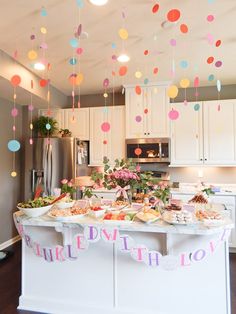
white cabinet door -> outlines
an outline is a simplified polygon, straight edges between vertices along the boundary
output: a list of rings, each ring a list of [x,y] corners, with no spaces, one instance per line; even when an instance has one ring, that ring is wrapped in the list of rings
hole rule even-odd
[[[58,123],[57,127],[59,131],[62,128],[64,128],[64,111],[61,109],[51,109],[50,107],[50,112],[49,114],[48,109],[39,109],[38,114],[38,116],[48,116],[48,115],[56,120]]]
[[[77,109],[77,108],[73,110],[71,109],[64,109],[64,128],[68,129],[72,132],[72,136],[78,138],[82,140],[89,140],[89,108],[83,108]]]
[[[118,159],[125,158],[125,106],[114,106],[116,107],[112,107],[111,112],[112,113],[111,118],[111,144],[110,142],[111,148],[111,152],[110,159],[113,164],[114,160],[118,158]]]
[[[124,106],[117,106],[113,107],[107,107],[107,110],[104,111],[104,107],[90,108],[90,165],[102,165],[104,156],[108,157],[108,158],[112,164],[116,158],[125,158],[125,129],[124,114],[125,110]],[[101,126],[104,122],[108,122],[110,124],[110,128],[109,132],[102,132]],[[106,141],[106,144],[103,142]]]
[[[144,110],[148,109],[147,115],[144,112],[144,119],[146,119],[146,124],[144,132],[146,133],[147,137],[153,138],[156,137],[169,137],[169,120],[168,118],[169,100],[167,96],[166,87],[160,86],[158,87],[152,87],[146,88],[146,91],[144,95]]]
[[[236,102],[235,100],[225,100],[223,101],[210,101],[204,102],[203,106],[204,110],[204,163],[212,165],[219,165],[236,164],[235,151],[235,126],[236,118],[235,114]],[[220,110],[217,109],[220,103]]]
[[[144,95],[143,90],[141,94],[142,95],[137,95],[134,88],[126,88],[125,95],[126,120],[126,138],[143,138],[144,136],[144,111],[143,113],[144,107]]]
[[[190,103],[186,106],[182,103],[171,104],[171,106],[179,112],[179,118],[176,120],[171,120],[170,124],[171,126],[171,165],[199,165],[203,163],[203,154],[202,119],[202,103],[199,103],[200,107],[198,111],[195,111],[194,108],[195,102]]]

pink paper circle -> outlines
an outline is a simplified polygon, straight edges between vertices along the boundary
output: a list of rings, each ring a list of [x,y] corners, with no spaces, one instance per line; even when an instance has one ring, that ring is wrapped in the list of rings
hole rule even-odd
[[[34,144],[33,143],[33,139],[31,137],[29,140],[30,145]]]
[[[12,117],[16,117],[18,114],[18,109],[17,108],[13,108],[11,111],[11,113]]]
[[[16,126],[14,124],[12,128],[14,132],[15,130],[16,132]]]
[[[179,112],[176,110],[172,109],[168,114],[169,118],[172,120],[177,120],[179,117]]]
[[[215,65],[217,68],[221,67],[222,65],[222,60],[221,62],[220,60],[216,62]]]
[[[83,52],[83,48],[80,47],[76,49],[76,53],[79,55],[81,55]]]
[[[140,122],[142,121],[142,117],[139,115],[138,114],[135,118],[135,121],[139,123]]]
[[[46,50],[48,49],[48,47],[47,43],[43,42],[42,44],[41,42],[40,48]]]
[[[187,100],[184,100],[184,105],[187,106],[188,104]]]
[[[33,111],[34,109],[33,105],[29,105],[28,108],[29,111]]]
[[[112,60],[115,60],[113,61],[117,60],[117,56],[116,55],[112,55]]]
[[[175,39],[171,39],[170,41],[170,45],[174,47],[176,46],[177,42]]]
[[[102,122],[101,128],[103,132],[109,132],[110,128],[110,124],[108,122],[104,122],[103,124]]]
[[[210,15],[207,16],[207,21],[210,22],[214,21],[214,16],[210,14]]]
[[[104,79],[103,83],[103,87],[107,88],[109,85],[109,79],[107,78],[105,79]]]

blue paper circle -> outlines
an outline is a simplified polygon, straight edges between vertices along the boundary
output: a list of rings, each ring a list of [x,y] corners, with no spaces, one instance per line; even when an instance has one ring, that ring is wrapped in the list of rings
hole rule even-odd
[[[46,125],[46,129],[49,130],[51,129],[51,126],[48,122]]]
[[[45,8],[42,8],[41,11],[41,16],[46,17],[47,16],[47,12]]]
[[[182,60],[180,63],[180,67],[184,69],[188,67],[188,62],[186,60]]]
[[[208,81],[213,81],[215,78],[213,74],[212,74],[208,76]]]
[[[114,43],[112,43],[112,48],[115,49],[116,48],[116,44]]]
[[[76,65],[77,61],[77,59],[73,57],[73,58],[70,59],[69,62],[71,65]]]
[[[76,48],[79,46],[79,43],[77,39],[76,38],[72,38],[71,40],[70,38],[70,43],[71,47]]]
[[[108,113],[108,107],[104,107],[103,110],[104,113]]]
[[[76,1],[78,6],[81,8],[83,8],[84,5],[83,0],[78,0]]]
[[[146,86],[149,82],[149,79],[147,78],[144,79],[144,83]]]
[[[200,105],[199,104],[195,104],[194,106],[194,110],[197,111],[200,109]]]
[[[21,146],[19,141],[15,140],[10,140],[8,143],[8,148],[11,152],[15,152],[19,150]]]

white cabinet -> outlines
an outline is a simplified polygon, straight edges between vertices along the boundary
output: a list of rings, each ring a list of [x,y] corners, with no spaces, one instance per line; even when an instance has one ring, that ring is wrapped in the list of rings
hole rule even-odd
[[[108,107],[104,111],[105,107],[100,107],[90,108],[90,165],[102,165],[104,156],[108,157],[112,164],[116,158],[125,158],[125,106],[116,106],[114,107]],[[104,122],[108,122],[110,125],[110,130],[107,132],[102,131],[101,127]]]
[[[204,163],[209,165],[222,164],[228,165],[236,164],[235,147],[236,147],[235,143],[236,119],[235,113],[236,105],[236,100],[225,100],[223,101],[209,101],[204,103]],[[220,108],[218,107],[220,103]]]
[[[89,108],[84,108],[74,109],[74,112],[71,108],[69,109],[64,109],[64,128],[68,129],[72,132],[72,136],[75,137],[79,138],[81,140],[89,140]]]
[[[38,114],[38,116],[49,116],[53,118],[58,122],[57,127],[59,131],[62,128],[64,128],[64,113],[62,109],[56,109],[50,108],[50,112],[48,112],[48,109],[39,109]]]
[[[193,110],[196,103],[190,103],[186,106],[182,103],[176,103],[172,105],[179,113],[179,118],[176,120],[171,120],[171,165],[197,165],[203,163],[203,144],[202,113],[202,105],[203,104],[199,103],[200,107],[198,111]]]
[[[196,102],[190,103],[186,106],[182,103],[173,104],[173,107],[179,111],[179,117],[177,120],[171,121],[171,166],[192,165],[202,165],[231,166],[236,165],[236,138],[235,134],[236,130],[236,100],[224,100],[222,101],[214,101],[198,102],[199,106],[199,110],[195,110],[195,106]]]
[[[142,87],[142,91],[139,96],[135,91],[135,86],[127,86],[126,89],[125,102],[126,100],[126,138],[143,138],[166,137],[170,136],[169,135],[168,104],[168,100],[166,92],[166,86],[156,86]]]

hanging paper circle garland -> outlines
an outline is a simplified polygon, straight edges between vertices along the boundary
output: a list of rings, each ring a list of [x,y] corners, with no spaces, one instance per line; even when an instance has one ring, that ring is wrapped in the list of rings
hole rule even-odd
[[[184,34],[188,33],[188,26],[185,24],[181,24],[180,27],[180,31]]]
[[[200,107],[200,105],[198,103],[194,105],[194,109],[195,111],[199,111]]]
[[[149,53],[149,51],[147,50],[146,51],[145,49],[144,54],[146,57]]]
[[[186,69],[188,66],[188,62],[186,60],[182,60],[180,63],[180,67],[184,69]]]
[[[79,85],[83,82],[84,78],[83,74],[82,73],[78,73],[75,80],[75,84],[78,85]]]
[[[181,87],[184,88],[188,88],[190,84],[190,83],[189,79],[185,78],[183,79],[181,79],[180,84]]]
[[[214,16],[211,14],[207,16],[207,21],[209,22],[213,22],[214,20]]]
[[[84,5],[83,0],[76,0],[76,2],[79,8],[83,8]]]
[[[76,48],[78,47],[79,43],[77,39],[75,38],[70,39],[70,42],[69,42],[71,46],[71,47]]]
[[[104,79],[103,83],[103,87],[106,88],[109,86],[109,79],[107,78],[105,79]]]
[[[112,43],[112,49],[116,49],[116,44],[114,43]]]
[[[28,58],[31,60],[35,60],[36,59],[38,55],[36,51],[34,50],[30,50],[28,53]]]
[[[46,8],[42,7],[41,10],[41,16],[46,17],[47,15],[47,13]]]
[[[141,87],[138,85],[135,87],[135,91],[137,95],[141,95],[142,91]]]
[[[175,39],[171,39],[170,41],[170,45],[173,47],[175,47],[177,43],[177,42]]]
[[[48,122],[46,125],[46,129],[49,130],[51,129],[51,126]]]
[[[139,123],[140,122],[142,121],[142,117],[139,115],[138,114],[135,118],[135,121]]]
[[[106,140],[104,140],[103,143],[105,145],[109,142]]]
[[[170,98],[176,98],[178,94],[178,87],[176,85],[172,85],[168,88],[167,93]]]
[[[167,15],[167,20],[170,22],[175,22],[179,20],[181,14],[179,10],[177,9],[173,9],[169,11]]]
[[[71,65],[76,65],[77,63],[77,59],[73,57],[73,58],[70,59],[69,62]]]
[[[103,132],[109,132],[110,128],[110,123],[108,122],[104,122],[103,124],[102,122],[101,128]]]
[[[219,47],[221,44],[221,40],[217,40],[215,44],[216,47]]]
[[[146,107],[144,110],[144,114],[148,114],[148,109]]]
[[[222,65],[222,60],[221,62],[220,60],[216,62],[215,65],[217,68],[221,67]]]
[[[214,62],[214,58],[215,57],[212,56],[208,57],[207,62],[209,64],[213,63]]]
[[[140,78],[142,77],[142,73],[140,71],[136,71],[135,73],[135,77],[139,79]]]
[[[47,82],[48,83],[46,79],[40,79],[40,81],[39,82],[41,87],[43,87],[47,86]]]
[[[142,149],[138,147],[139,148],[136,148],[134,152],[136,154],[134,155],[140,156],[142,153]]]
[[[217,91],[220,92],[221,90],[221,82],[218,78],[217,83]]]
[[[21,146],[19,141],[15,140],[10,140],[8,143],[8,148],[11,152],[15,152],[19,150]]]
[[[213,76],[215,75],[211,74],[208,76],[208,81],[213,81],[215,77]]]
[[[177,120],[179,117],[179,112],[177,110],[173,109],[168,113],[169,118],[172,120]]]
[[[149,82],[149,79],[147,78],[144,79],[144,83],[146,86]]]
[[[128,70],[127,66],[121,66],[119,70],[119,75],[122,76],[126,75],[126,74]]]
[[[11,111],[11,113],[12,117],[16,117],[18,114],[18,109],[17,108],[13,108]]]
[[[76,49],[76,53],[79,55],[81,55],[83,52],[83,48],[80,47]]]
[[[35,40],[35,35],[33,33],[30,37],[31,40]]]
[[[82,32],[82,24],[79,24],[77,31],[77,36],[80,36]]]
[[[199,77],[195,77],[194,82],[194,86],[195,88],[199,87]]]
[[[47,33],[47,29],[45,27],[41,27],[40,30],[42,34],[46,34]]]
[[[11,80],[11,84],[15,87],[19,85],[21,82],[21,77],[19,75],[15,75],[13,76],[12,76]]]
[[[154,14],[158,12],[159,8],[159,4],[157,3],[152,7],[152,11]]]
[[[155,76],[158,72],[159,71],[157,67],[156,66],[153,70],[153,74],[155,74]]]
[[[29,111],[33,111],[34,109],[33,105],[31,103],[28,107],[28,108]]]
[[[125,40],[128,39],[128,32],[125,28],[121,28],[119,31],[119,35],[121,39]]]

